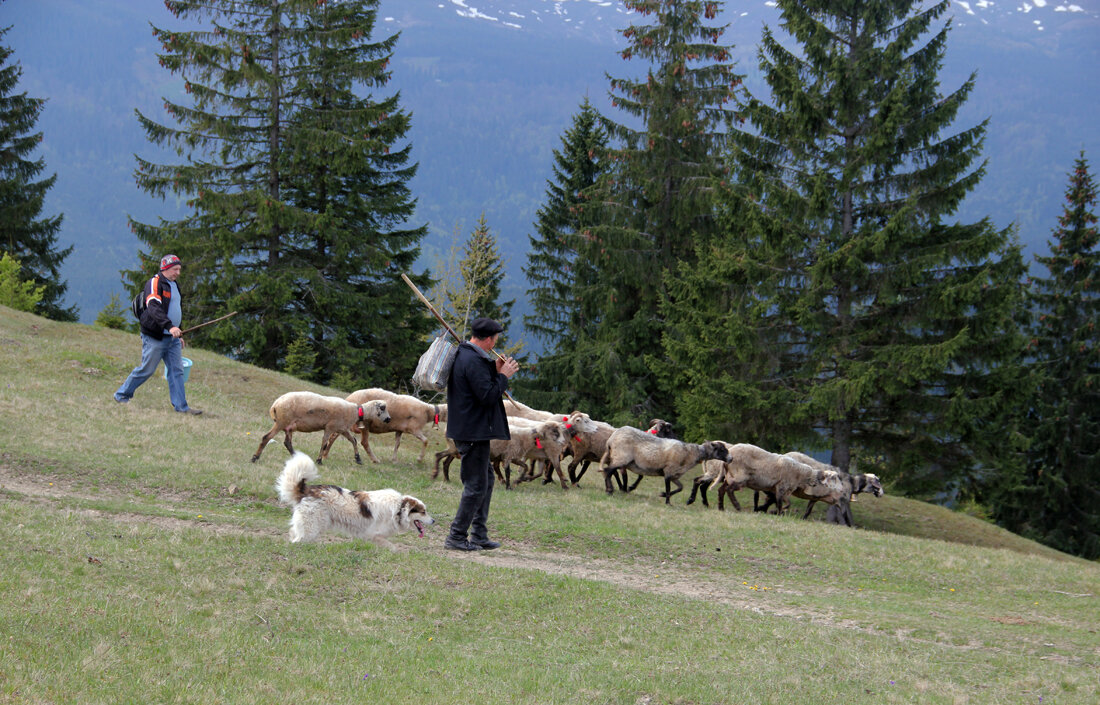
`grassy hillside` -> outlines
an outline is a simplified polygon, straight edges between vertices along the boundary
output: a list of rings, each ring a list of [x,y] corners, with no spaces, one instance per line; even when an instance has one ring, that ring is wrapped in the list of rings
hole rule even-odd
[[[462,488],[428,477],[431,453],[443,444],[434,431],[426,462],[416,463],[420,442],[405,437],[396,463],[390,463],[392,435],[373,439],[381,464],[354,465],[347,442],[336,443],[320,479],[353,488],[393,487],[423,499],[439,523],[423,538],[401,535],[397,554],[337,536],[304,547],[286,543],[287,509],[276,505],[272,484],[287,454],[277,443],[255,465],[248,461],[269,424],[266,407],[282,391],[321,388],[194,348],[188,395],[201,417],[174,414],[160,373],[126,406],[110,396],[138,359],[137,336],[51,321],[0,308],[0,703],[253,703],[257,702],[514,703],[1092,703],[1100,701],[1099,566],[1036,545],[969,516],[898,497],[861,497],[853,507],[858,530],[796,519],[685,506],[682,494],[665,507],[651,478],[630,495],[604,495],[601,478],[590,473],[576,490],[530,484],[494,495],[490,526],[503,549],[468,556],[442,550],[442,540]],[[298,434],[295,446],[316,455],[320,434]]]

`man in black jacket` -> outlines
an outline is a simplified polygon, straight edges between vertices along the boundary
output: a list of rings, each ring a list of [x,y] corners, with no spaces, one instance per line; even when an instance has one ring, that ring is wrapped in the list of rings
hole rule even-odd
[[[180,259],[174,255],[166,255],[161,260],[159,273],[146,283],[143,292],[146,306],[140,320],[140,335],[142,343],[141,361],[114,394],[114,399],[121,404],[129,402],[138,387],[151,377],[162,359],[165,365],[171,403],[177,412],[198,415],[203,411],[188,406],[185,394],[182,357],[182,332],[179,326],[182,320],[181,298],[176,283],[182,268]]]
[[[461,474],[463,493],[445,544],[447,549],[469,551],[497,548],[500,544],[488,538],[487,518],[495,478],[490,465],[490,439],[510,439],[503,398],[509,379],[519,368],[513,358],[494,359],[490,353],[504,328],[490,318],[477,318],[471,325],[471,339],[461,343],[456,353],[447,386],[448,412],[446,436],[454,441],[461,458]]]

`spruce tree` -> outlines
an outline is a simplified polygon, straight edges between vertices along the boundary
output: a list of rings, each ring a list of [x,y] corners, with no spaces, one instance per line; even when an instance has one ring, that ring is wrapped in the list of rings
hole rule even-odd
[[[1027,415],[1030,443],[1025,471],[999,478],[992,502],[994,517],[1007,528],[1064,551],[1090,559],[1100,558],[1100,254],[1096,209],[1098,188],[1082,151],[1069,178],[1064,209],[1049,245],[1050,255],[1035,257],[1050,275],[1030,279],[1031,338],[1025,350],[1036,390]]]
[[[547,344],[532,373],[521,375],[516,385],[536,408],[564,409],[575,407],[588,386],[585,361],[580,354],[592,340],[595,318],[590,301],[577,293],[592,285],[598,275],[593,262],[580,256],[585,237],[591,235],[583,218],[587,195],[605,169],[608,138],[600,123],[598,114],[586,97],[561,140],[561,150],[553,150],[553,181],[547,181],[546,201],[537,213],[536,234],[529,236],[530,247],[524,272],[531,286],[527,291],[533,314],[524,316],[525,329]]]
[[[390,78],[388,66],[398,36],[370,42],[378,5],[374,0],[331,2],[311,0],[167,0],[166,5],[179,18],[209,22],[209,29],[186,31],[153,30],[164,46],[161,64],[184,79],[191,103],[164,102],[177,127],[166,126],[138,113],[150,141],[177,149],[188,158],[181,164],[158,164],[138,158],[138,185],[155,196],[184,195],[194,213],[178,221],[131,225],[150,251],[142,258],[151,263],[167,251],[182,257],[186,273],[181,282],[187,301],[187,316],[199,320],[237,309],[232,325],[210,327],[202,344],[269,368],[283,368],[291,341],[306,340],[317,357],[310,377],[322,383],[337,378],[363,385],[395,385],[415,368],[421,335],[432,325],[398,276],[412,266],[426,229],[403,226],[415,206],[407,185],[415,172],[409,145],[402,143],[411,121],[394,96],[374,97]],[[427,285],[426,275],[410,277],[420,286]]]
[[[33,132],[45,104],[45,99],[27,97],[26,93],[15,93],[23,72],[20,63],[11,61],[13,50],[0,44],[0,234],[0,249],[20,263],[20,278],[41,291],[41,296],[33,308],[35,313],[55,320],[77,321],[77,306],[63,307],[63,301],[68,285],[60,276],[61,266],[74,247],[58,249],[57,242],[63,215],[42,217],[45,195],[56,181],[56,174],[36,181],[45,167],[44,158],[31,158],[43,138],[42,132]],[[0,28],[0,41],[11,28]]]
[[[607,172],[593,189],[583,216],[589,222],[578,258],[595,266],[600,277],[577,290],[577,296],[594,307],[593,342],[581,349],[586,357],[582,380],[587,393],[577,401],[591,413],[614,423],[635,423],[653,416],[670,416],[673,412],[671,391],[660,369],[663,365],[662,336],[667,324],[661,307],[669,300],[668,277],[680,262],[691,268],[697,263],[695,243],[715,228],[713,201],[724,173],[725,124],[730,115],[724,105],[734,97],[742,78],[733,71],[729,47],[718,43],[726,28],[707,24],[718,15],[721,3],[699,0],[628,0],[623,4],[651,24],[633,24],[621,32],[630,44],[622,52],[623,59],[640,59],[648,69],[643,79],[609,77],[613,106],[625,114],[623,123],[606,117],[601,120],[612,141]]]
[[[441,275],[430,296],[438,311],[459,336],[468,337],[469,324],[476,318],[487,317],[498,321],[505,329],[501,339],[502,344],[508,337],[511,325],[511,310],[515,301],[500,302],[501,286],[504,276],[504,267],[497,244],[483,213],[479,218],[473,230],[462,245],[460,254],[453,248],[450,261],[440,265]],[[521,346],[514,344],[510,347],[501,345],[499,350],[517,351]]]
[[[923,10],[915,0],[860,0],[844,3],[779,0],[782,26],[798,46],[788,50],[766,26],[759,51],[760,66],[775,105],[751,98],[742,108],[749,123],[734,133],[737,193],[726,206],[726,233],[699,248],[707,267],[684,268],[683,314],[667,349],[675,370],[686,368],[678,402],[691,424],[733,418],[723,435],[766,438],[774,450],[831,448],[833,464],[848,470],[854,448],[866,457],[885,457],[887,477],[898,488],[930,493],[947,490],[969,491],[981,473],[1013,461],[1017,440],[1011,413],[1020,392],[1014,378],[1019,335],[1013,322],[1021,297],[1022,258],[1011,229],[997,230],[987,218],[973,223],[951,222],[951,217],[985,172],[979,159],[986,123],[952,132],[951,125],[974,85],[973,75],[953,93],[940,94],[938,79],[950,23],[923,40],[949,5],[945,0]],[[688,301],[700,303],[702,311],[686,311]],[[715,416],[724,401],[728,415]]]

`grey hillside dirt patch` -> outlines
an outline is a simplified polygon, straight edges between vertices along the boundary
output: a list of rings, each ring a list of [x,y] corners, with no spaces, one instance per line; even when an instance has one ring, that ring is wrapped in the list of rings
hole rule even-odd
[[[638,591],[704,601],[708,603],[746,610],[762,615],[800,620],[808,623],[874,634],[887,633],[849,620],[837,618],[831,611],[788,607],[769,598],[769,594],[801,594],[777,585],[764,592],[730,578],[711,574],[703,578],[697,569],[688,570],[671,563],[626,566],[611,561],[564,553],[538,552],[520,543],[503,546],[499,549],[465,554],[443,549],[441,533],[433,532],[421,540],[414,536],[398,537],[400,551],[417,550],[494,567],[527,570],[602,582]],[[68,499],[85,500],[102,500],[106,493],[98,491],[94,494],[83,491],[72,482],[36,473],[28,475],[6,462],[0,462],[0,503],[8,495],[17,494],[32,502],[51,504]],[[200,521],[128,512],[113,512],[84,508],[73,508],[73,513],[128,524],[151,525],[168,530],[199,529],[220,536],[260,536],[285,539],[284,530],[253,529],[207,520]],[[344,536],[328,535],[322,541],[347,541]],[[893,637],[909,641],[926,641],[895,633]],[[980,647],[968,645],[950,645],[956,648],[967,650]],[[176,508],[164,504],[165,510]]]

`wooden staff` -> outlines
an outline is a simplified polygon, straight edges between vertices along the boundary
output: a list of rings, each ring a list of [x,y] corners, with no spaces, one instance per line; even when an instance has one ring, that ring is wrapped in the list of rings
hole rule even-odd
[[[428,299],[408,277],[402,272],[401,277],[404,281],[412,290],[415,294],[426,306],[429,310],[451,336],[460,344],[464,341],[449,325]],[[491,350],[498,358],[502,360],[507,359],[496,350]],[[505,389],[505,393],[511,401],[516,402],[509,392]]]
[[[226,319],[238,313],[236,310],[230,313],[220,317],[197,325],[181,331],[181,337],[186,334],[198,329]]]

